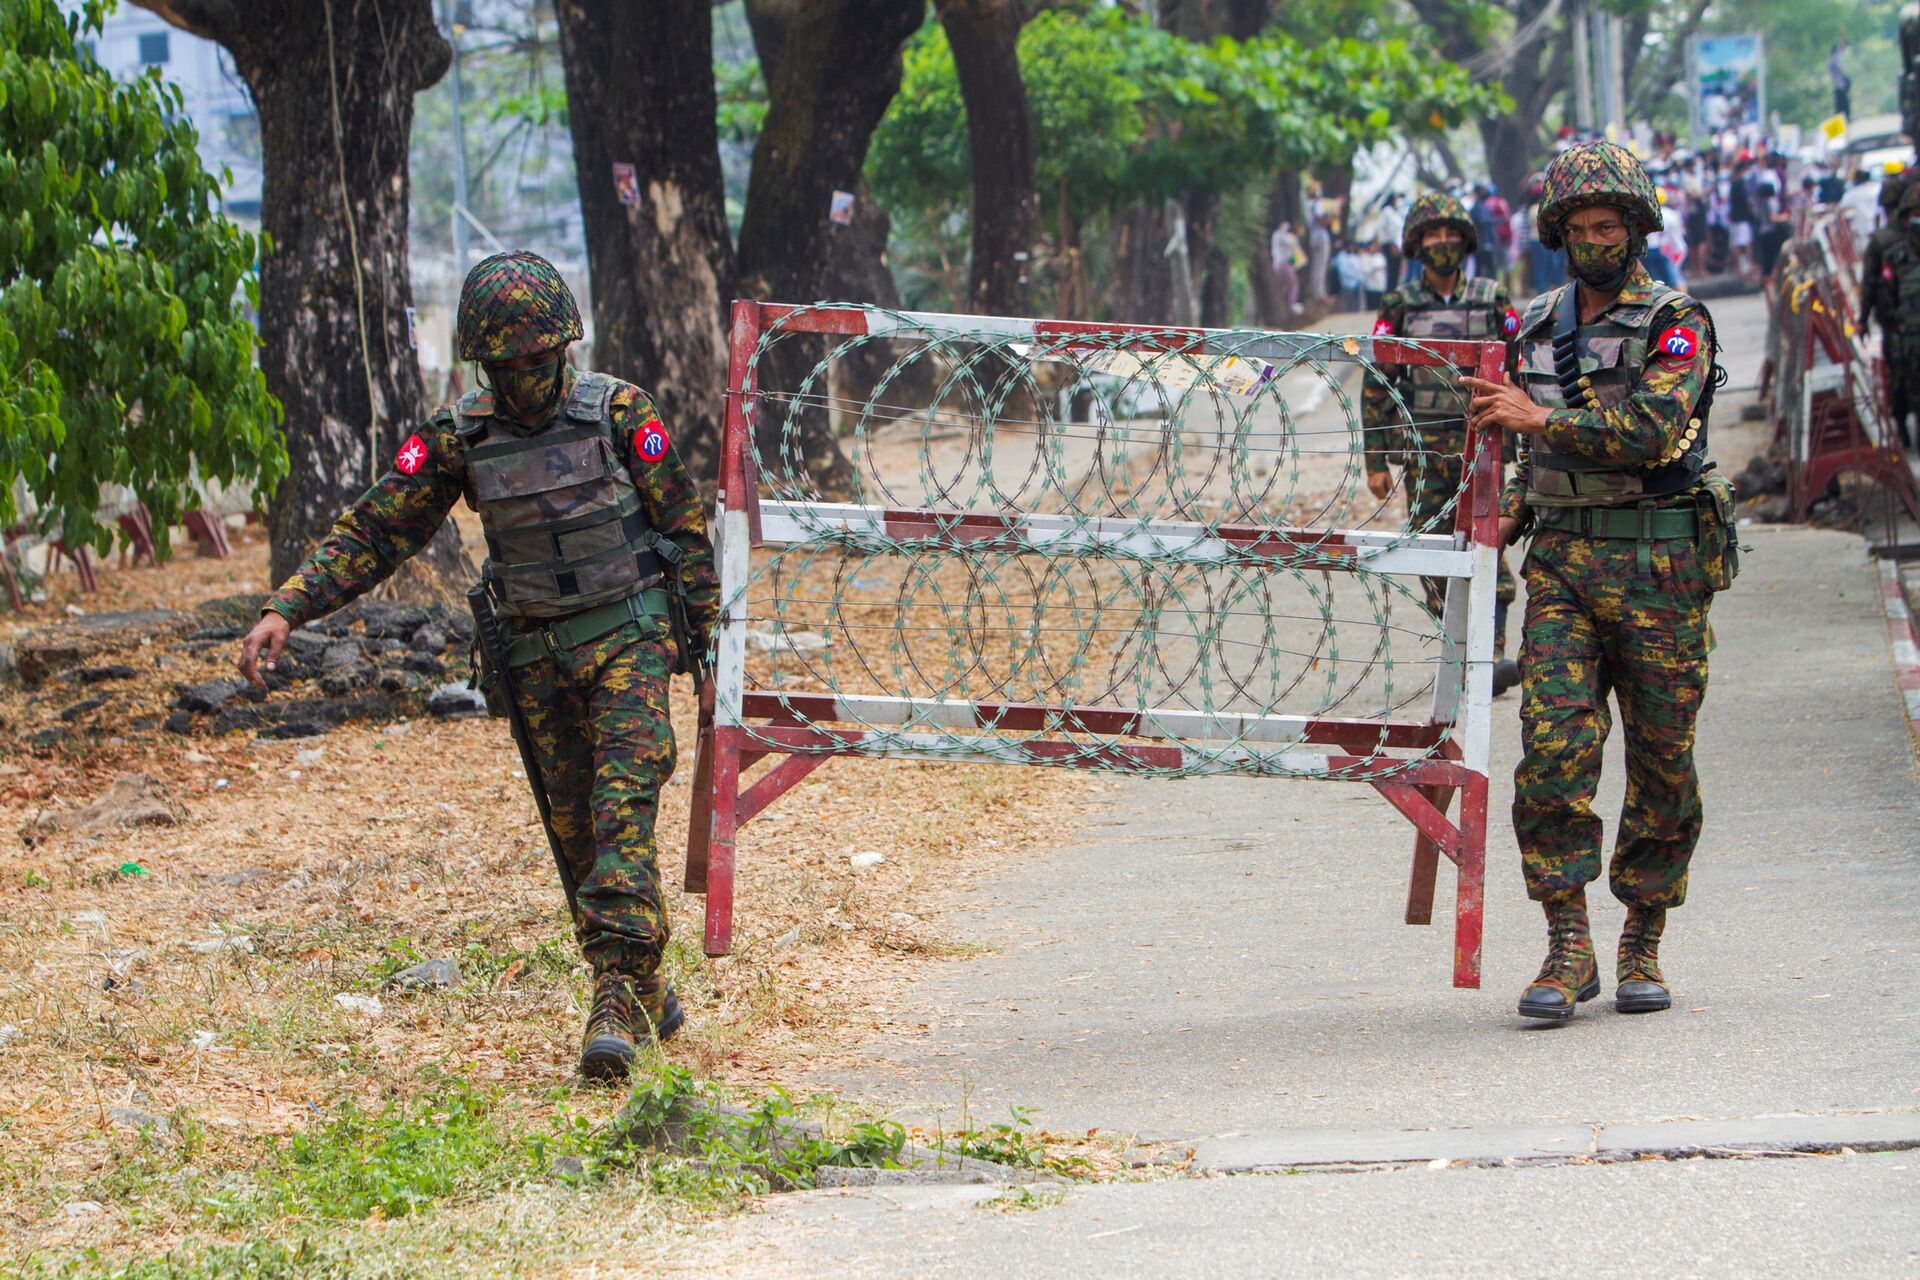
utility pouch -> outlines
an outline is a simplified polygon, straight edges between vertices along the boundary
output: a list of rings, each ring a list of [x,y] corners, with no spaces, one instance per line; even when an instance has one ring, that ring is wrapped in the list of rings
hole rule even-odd
[[[506,695],[501,673],[492,669],[484,647],[476,637],[470,649],[471,676],[468,685],[469,689],[477,689],[483,697],[490,718],[504,718],[507,714]]]
[[[1741,546],[1738,540],[1736,497],[1732,481],[1716,471],[1707,474],[1693,493],[1698,517],[1698,545],[1702,567],[1708,587],[1716,593],[1730,587],[1738,574]]]

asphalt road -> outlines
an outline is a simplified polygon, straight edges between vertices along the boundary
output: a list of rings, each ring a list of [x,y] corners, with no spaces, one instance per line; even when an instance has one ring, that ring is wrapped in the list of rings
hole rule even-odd
[[[870,1066],[831,1082],[844,1092],[923,1119],[997,1121],[1018,1105],[1047,1128],[1132,1133],[1222,1169],[1291,1164],[1303,1149],[1362,1162],[1416,1143],[1477,1160],[1550,1155],[1587,1132],[1641,1133],[1652,1150],[1691,1120],[1724,1120],[1763,1145],[1822,1115],[1920,1136],[1920,785],[1891,670],[1878,580],[1859,538],[1821,530],[1753,528],[1742,580],[1713,606],[1717,646],[1698,745],[1707,817],[1687,905],[1671,914],[1663,960],[1677,999],[1669,1014],[1623,1017],[1604,996],[1563,1027],[1520,1020],[1512,1006],[1544,954],[1542,915],[1525,897],[1507,814],[1518,747],[1517,697],[1497,702],[1483,989],[1452,989],[1449,867],[1432,927],[1401,924],[1412,832],[1369,788],[1253,779],[1112,782],[1106,809],[1073,838],[980,891],[945,931],[991,950],[939,969],[913,996],[928,1034],[875,1045]],[[985,1212],[974,1189],[876,1190],[794,1198],[720,1234],[712,1261],[743,1274],[1049,1275],[1071,1266],[1113,1273],[1448,1275],[1785,1275],[1823,1266],[1851,1276],[1920,1271],[1920,1152],[1799,1158],[1203,1178],[1079,1189],[1038,1212]],[[1593,893],[1596,935],[1608,958],[1623,914],[1600,883]],[[1612,828],[1624,785],[1616,733],[1598,806]],[[1717,306],[1729,336],[1754,328],[1739,302]]]

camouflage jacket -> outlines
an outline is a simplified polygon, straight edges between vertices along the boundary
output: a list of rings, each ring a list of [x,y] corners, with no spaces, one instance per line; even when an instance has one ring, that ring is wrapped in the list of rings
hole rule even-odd
[[[1450,338],[1484,341],[1505,338],[1509,343],[1509,372],[1512,368],[1512,342],[1520,322],[1504,285],[1494,278],[1471,277],[1460,280],[1456,294],[1443,301],[1424,279],[1413,281],[1385,295],[1372,332],[1375,337],[1407,336],[1417,341]],[[1386,370],[1370,368],[1365,376],[1362,397],[1362,420],[1366,443],[1366,469],[1371,473],[1386,472],[1391,464],[1403,461],[1409,447],[1407,415],[1412,408],[1411,370],[1403,366]],[[1426,326],[1408,324],[1410,316],[1435,309],[1462,313],[1463,320]],[[1464,393],[1461,394],[1461,420],[1447,423],[1453,431],[1464,432]],[[1416,327],[1434,330],[1424,335],[1409,332]],[[1396,387],[1401,401],[1396,403]]]
[[[405,444],[386,474],[337,520],[328,537],[272,595],[266,606],[297,626],[338,609],[389,577],[401,562],[424,548],[466,490],[467,468],[454,405],[444,405]],[[623,462],[633,479],[645,514],[655,531],[680,547],[690,618],[702,648],[709,642],[718,611],[718,579],[700,495],[672,446],[651,463],[642,457],[636,443],[643,430],[660,422],[651,400],[640,388],[621,382],[612,393],[610,411]],[[488,432],[524,436],[547,428],[559,416],[564,390],[551,415],[532,430],[505,415],[492,413]],[[483,411],[491,408],[490,394],[477,401]]]
[[[1866,243],[1862,259],[1862,274],[1859,293],[1859,315],[1863,325],[1878,319],[1884,330],[1891,332],[1897,329],[1896,292],[1886,260],[1887,251],[1901,238],[1902,228],[1891,224],[1874,231]]]
[[[1711,322],[1704,308],[1684,295],[1655,312],[1644,328],[1655,337],[1674,329],[1701,330],[1685,356],[1652,350],[1633,385],[1616,404],[1597,407],[1558,407],[1550,409],[1543,433],[1526,441],[1544,440],[1555,452],[1572,454],[1624,468],[1645,467],[1673,454],[1687,437],[1689,423],[1713,375],[1714,355]],[[1668,291],[1636,263],[1621,291],[1601,317],[1617,309],[1646,308]],[[1503,490],[1500,515],[1525,520],[1531,450],[1524,446]],[[1558,288],[1536,300],[1523,324],[1522,341],[1551,341],[1551,319],[1562,293]],[[1536,321],[1536,310],[1545,312],[1546,324]]]

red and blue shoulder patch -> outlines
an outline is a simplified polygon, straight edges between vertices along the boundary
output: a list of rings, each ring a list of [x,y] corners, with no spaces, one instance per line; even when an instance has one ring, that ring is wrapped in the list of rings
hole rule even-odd
[[[659,462],[666,454],[670,443],[663,425],[657,417],[650,416],[635,429],[632,439],[633,449],[641,459],[649,463]]]
[[[1505,335],[1510,338],[1518,335],[1521,325],[1521,317],[1517,311],[1510,307],[1505,312],[1502,323],[1502,328]]]
[[[1372,336],[1379,337],[1392,335],[1394,331],[1392,322],[1388,317],[1382,316],[1377,319],[1372,331]]]
[[[1691,360],[1698,350],[1699,339],[1695,330],[1689,326],[1674,325],[1662,332],[1654,343],[1654,349],[1658,358],[1671,362],[1679,363]]]

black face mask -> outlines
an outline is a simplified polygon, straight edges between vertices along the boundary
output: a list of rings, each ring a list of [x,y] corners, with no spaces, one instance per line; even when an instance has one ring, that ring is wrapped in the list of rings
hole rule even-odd
[[[500,366],[487,366],[488,381],[503,407],[516,416],[525,419],[542,417],[557,400],[564,378],[564,357],[557,353],[551,362],[528,369],[510,369]]]
[[[1466,257],[1466,248],[1463,241],[1446,241],[1422,246],[1416,255],[1431,271],[1442,276],[1450,275],[1459,269]]]

